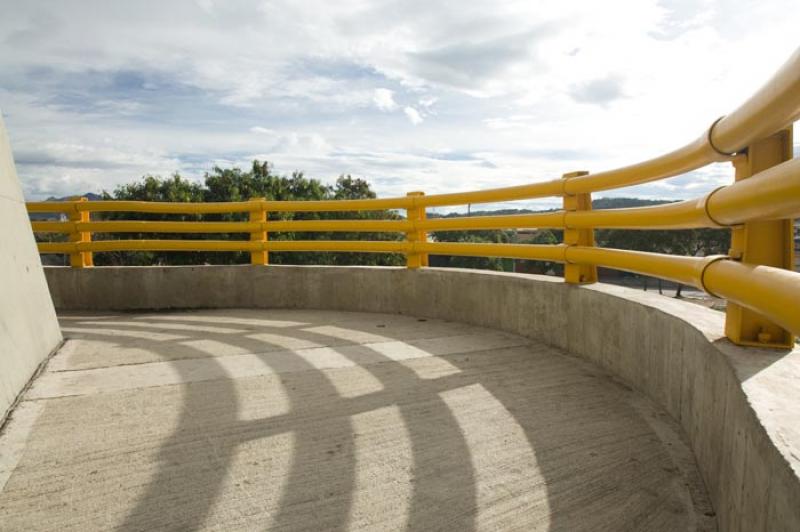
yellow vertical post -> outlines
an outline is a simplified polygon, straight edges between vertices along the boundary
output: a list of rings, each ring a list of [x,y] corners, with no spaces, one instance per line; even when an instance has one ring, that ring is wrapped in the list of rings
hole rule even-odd
[[[572,284],[585,284],[597,282],[597,269],[595,265],[567,264],[563,265],[565,282]],[[594,232],[593,228],[581,229],[570,228],[565,225],[564,229],[563,242],[568,246],[594,246]],[[578,211],[591,211],[591,193],[569,194],[565,193],[563,197],[563,208],[565,212]],[[562,175],[564,179],[586,175],[587,171],[577,171]]]
[[[266,243],[267,239],[267,233],[265,225],[267,221],[267,214],[264,203],[265,198],[254,198],[250,201],[259,201],[259,206],[258,210],[249,211],[249,221],[252,223],[261,223],[261,229],[250,233],[250,241]],[[251,265],[268,265],[268,251],[263,250],[251,252]]]
[[[730,257],[743,263],[763,265],[787,269],[793,269],[793,228],[791,219],[747,222],[732,229]],[[795,342],[792,334],[769,320],[759,313],[728,301],[726,313],[726,335],[732,342],[741,345],[786,348],[791,348]],[[751,145],[745,151],[734,158],[735,176],[736,181],[746,179],[759,172],[788,160],[792,158],[792,131],[791,126]]]
[[[407,267],[414,269],[424,266],[428,266],[428,253],[409,253],[407,256]],[[420,206],[407,209],[407,218],[408,222],[419,221],[426,219],[426,210],[424,206]],[[406,232],[406,239],[410,242],[423,242],[427,241],[427,232],[422,230],[412,230]],[[425,192],[417,191],[407,193],[407,197],[414,197],[423,196]]]
[[[86,223],[90,221],[90,212],[85,210],[78,210],[77,205],[80,202],[86,202],[88,198],[82,197],[74,197],[69,200],[75,202],[74,207],[67,215],[70,222],[77,223]],[[74,268],[84,268],[93,266],[93,252],[85,251],[70,253],[70,266]],[[69,241],[78,243],[91,242],[91,232],[79,231],[76,229],[68,235]]]

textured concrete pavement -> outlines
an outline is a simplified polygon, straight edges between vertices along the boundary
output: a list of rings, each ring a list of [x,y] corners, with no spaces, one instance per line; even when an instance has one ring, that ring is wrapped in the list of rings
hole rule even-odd
[[[692,457],[675,422],[641,395],[612,380],[595,366],[519,336],[467,325],[395,315],[318,311],[223,310],[141,314],[62,314],[63,334],[70,339],[34,383],[0,435],[0,530],[458,530],[715,530],[715,518]]]

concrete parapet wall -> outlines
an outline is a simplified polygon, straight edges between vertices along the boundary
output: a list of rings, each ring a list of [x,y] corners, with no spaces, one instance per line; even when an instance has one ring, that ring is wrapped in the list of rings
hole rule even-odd
[[[16,398],[41,363],[61,343],[61,336],[53,305],[48,292],[39,255],[35,243],[21,189],[16,173],[8,138],[0,117],[0,424],[4,420]]]
[[[609,285],[572,286],[552,277],[494,273],[471,270],[338,267],[244,266],[207,266],[203,267],[99,268],[84,270],[45,268],[56,308],[75,310],[122,310],[247,307],[327,309],[405,314],[471,323],[528,336],[590,360],[661,404],[684,427],[716,509],[721,530],[761,531],[800,530],[800,353],[738,348],[723,338],[723,314],[702,307],[657,295]]]

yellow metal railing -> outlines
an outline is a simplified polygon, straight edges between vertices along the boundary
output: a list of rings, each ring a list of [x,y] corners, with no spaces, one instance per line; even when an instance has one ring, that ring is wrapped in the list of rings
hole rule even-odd
[[[92,253],[114,251],[249,251],[252,264],[267,264],[269,251],[313,251],[405,253],[409,269],[427,266],[429,254],[514,258],[564,262],[566,282],[577,284],[595,281],[598,266],[633,272],[687,284],[728,300],[726,335],[741,345],[789,347],[800,332],[800,274],[794,273],[791,219],[800,217],[800,159],[792,159],[792,125],[800,116],[800,53],[799,49],[764,87],[732,113],[714,122],[706,133],[680,149],[642,163],[600,173],[573,172],[551,181],[488,190],[432,195],[414,192],[400,198],[311,201],[272,201],[263,199],[221,203],[186,203],[115,201],[28,202],[31,213],[54,212],[67,214],[68,222],[34,221],[33,231],[68,234],[69,242],[39,243],[39,252],[69,254],[72,267],[92,267]],[[736,169],[735,182],[694,200],[649,207],[592,211],[591,192],[630,186],[678,175],[720,161],[732,161]],[[732,244],[729,256],[693,257],[599,248],[594,246],[594,228],[654,229],[681,229],[725,226],[732,229]],[[565,243],[554,245],[494,244],[428,242],[429,231],[524,228],[563,228]],[[521,215],[426,219],[427,207],[501,202],[552,196],[565,198],[562,211]],[[248,222],[90,221],[90,212],[120,212],[182,214],[249,213]],[[406,210],[405,220],[268,220],[267,212],[379,211]],[[389,232],[405,234],[404,241],[269,240],[268,233],[285,232]],[[91,241],[91,233],[249,233],[249,240],[157,240],[139,239]]]

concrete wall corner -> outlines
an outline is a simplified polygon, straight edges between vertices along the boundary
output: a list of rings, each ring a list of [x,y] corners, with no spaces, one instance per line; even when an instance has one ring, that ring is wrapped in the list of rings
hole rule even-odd
[[[0,115],[0,316],[0,424],[5,419],[17,397],[39,366],[62,341],[62,337],[29,220],[21,187],[16,172],[8,136]]]

